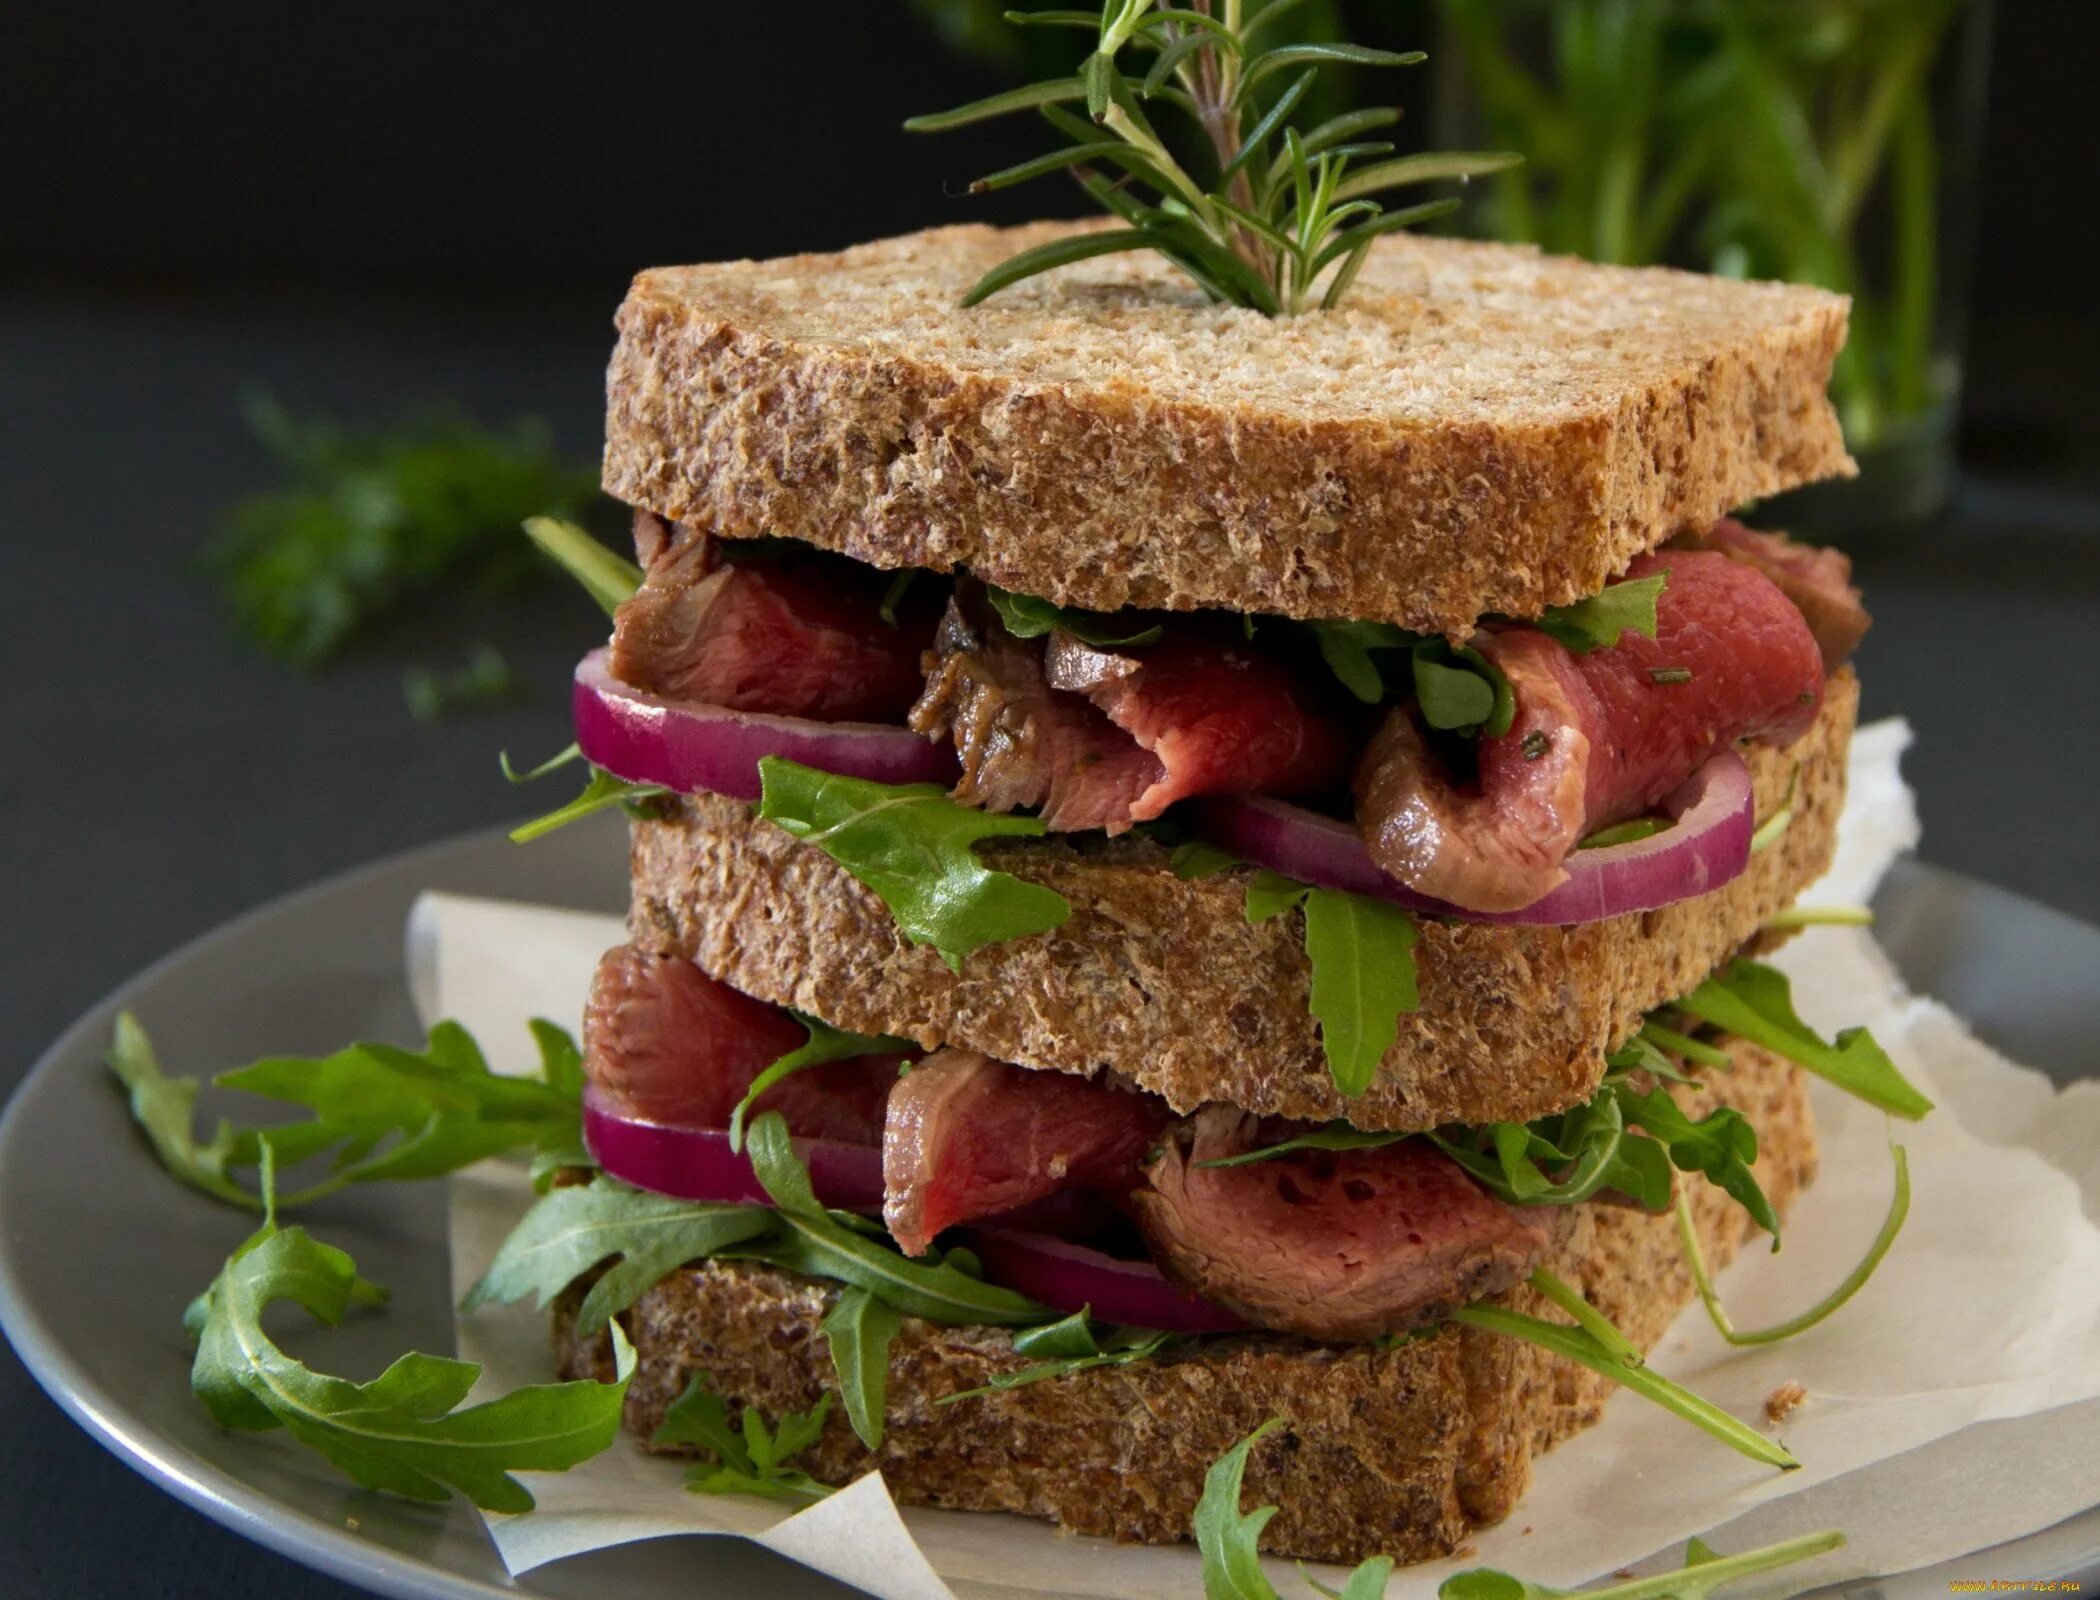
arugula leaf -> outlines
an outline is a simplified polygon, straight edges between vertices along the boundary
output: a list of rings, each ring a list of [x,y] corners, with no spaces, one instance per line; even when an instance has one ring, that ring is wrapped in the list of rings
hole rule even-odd
[[[245,402],[247,421],[284,470],[282,488],[238,501],[199,555],[235,624],[266,652],[303,669],[319,668],[382,619],[464,587],[495,593],[523,587],[538,578],[537,565],[514,535],[521,518],[549,510],[573,517],[600,503],[596,467],[569,464],[555,451],[545,423],[525,418],[495,429],[479,427],[455,410],[439,409],[379,431],[351,433],[322,418],[299,420],[266,395]]]
[[[1365,704],[1377,704],[1386,697],[1387,687],[1384,668],[1376,652],[1409,651],[1422,637],[1390,623],[1372,621],[1322,620],[1309,623],[1324,662],[1350,693]]]
[[[1170,866],[1181,881],[1196,881],[1243,864],[1240,858],[1221,848],[1200,840],[1188,840],[1176,846],[1170,855]]]
[[[1894,1192],[1883,1225],[1862,1259],[1829,1295],[1796,1316],[1761,1330],[1736,1331],[1721,1305],[1709,1274],[1690,1212],[1687,1195],[1679,1194],[1675,1210],[1680,1239],[1697,1289],[1711,1320],[1727,1342],[1740,1346],[1780,1342],[1816,1325],[1836,1312],[1866,1284],[1895,1241],[1908,1215],[1911,1193],[1906,1150],[1900,1145],[1890,1144],[1895,1170]]]
[[[1249,1453],[1256,1442],[1286,1422],[1275,1416],[1228,1450],[1210,1468],[1194,1516],[1194,1530],[1200,1551],[1206,1600],[1281,1600],[1262,1567],[1258,1549],[1259,1535],[1278,1511],[1272,1504],[1244,1514],[1240,1510],[1243,1477]],[[1389,1557],[1371,1557],[1354,1570],[1339,1594],[1345,1600],[1378,1600],[1394,1562]]]
[[[1154,1356],[1183,1336],[1131,1327],[1114,1328],[1097,1341],[1088,1320],[1088,1313],[1084,1310],[1060,1321],[1016,1334],[1013,1343],[1016,1354],[1044,1356],[1043,1361],[992,1377],[986,1384],[940,1397],[934,1404],[943,1405],[1082,1371],[1127,1365]]]
[[[899,625],[897,609],[919,575],[921,570],[909,567],[898,570],[886,587],[878,608],[878,613],[886,625],[895,630]]]
[[[660,814],[660,803],[670,798],[670,791],[661,785],[630,782],[592,765],[590,779],[578,798],[540,817],[514,828],[509,836],[515,844],[531,842],[573,822],[616,805],[624,805],[633,816],[644,817]],[[527,777],[549,769],[557,763],[550,762]]]
[[[1569,605],[1550,607],[1532,624],[1578,655],[1617,645],[1624,633],[1631,631],[1654,640],[1657,632],[1656,606],[1669,574],[1666,570],[1638,580],[1625,580],[1608,586],[1595,595]]]
[[[256,1208],[258,1199],[229,1176],[226,1169],[235,1151],[235,1131],[222,1119],[210,1140],[200,1144],[194,1137],[194,1106],[201,1084],[195,1079],[166,1077],[146,1033],[129,1009],[119,1014],[105,1062],[127,1091],[132,1115],[168,1172],[203,1192],[244,1207]]]
[[[1449,731],[1483,726],[1493,715],[1495,708],[1495,687],[1477,671],[1440,661],[1429,652],[1418,650],[1412,654],[1412,673],[1417,700],[1424,720],[1431,728]]]
[[[287,1206],[304,1204],[353,1183],[440,1175],[492,1155],[529,1148],[544,1152],[580,1150],[580,1058],[569,1036],[543,1019],[532,1024],[542,1052],[542,1080],[493,1075],[473,1038],[455,1023],[439,1022],[420,1053],[378,1043],[356,1044],[322,1058],[271,1057],[214,1077],[214,1084],[306,1107],[314,1114],[306,1121],[238,1128],[222,1120],[210,1141],[199,1144],[191,1128],[198,1082],[163,1076],[142,1026],[127,1012],[117,1025],[108,1062],[130,1093],[133,1112],[170,1172],[208,1194],[253,1209],[259,1200],[232,1178],[229,1168],[259,1164],[266,1148],[285,1165],[329,1153],[335,1170],[284,1201]]]
[[[192,1387],[223,1427],[253,1431],[284,1427],[365,1487],[424,1501],[443,1501],[456,1489],[485,1510],[516,1514],[532,1509],[533,1497],[511,1472],[563,1470],[606,1449],[616,1437],[635,1356],[623,1333],[614,1332],[618,1379],[528,1386],[486,1403],[458,1410],[481,1373],[475,1364],[417,1353],[406,1354],[367,1384],[319,1374],[281,1351],[262,1329],[261,1314],[275,1300],[295,1300],[323,1323],[334,1327],[358,1294],[356,1268],[348,1255],[294,1228],[280,1232],[272,1218],[229,1259],[193,1314],[199,1338],[192,1370]]]
[[[1023,1326],[1047,1320],[1050,1312],[1030,1299],[961,1271],[955,1260],[962,1252],[909,1260],[885,1242],[858,1232],[859,1219],[828,1211],[815,1199],[806,1169],[793,1153],[785,1119],[770,1110],[754,1120],[747,1131],[747,1151],[754,1173],[778,1209],[779,1233],[772,1241],[750,1248],[749,1254],[795,1270],[860,1287],[901,1312],[946,1325],[981,1324]]]
[[[868,1035],[837,1029],[807,1013],[790,1010],[790,1014],[805,1027],[808,1038],[803,1045],[779,1058],[758,1074],[734,1109],[728,1127],[730,1149],[741,1151],[745,1119],[757,1100],[783,1079],[802,1069],[834,1061],[870,1055],[916,1054],[919,1048],[911,1041],[887,1035]]]
[[[1369,1558],[1353,1571],[1340,1590],[1332,1589],[1311,1576],[1302,1561],[1297,1564],[1301,1576],[1310,1588],[1332,1600],[1383,1600],[1394,1563],[1391,1557],[1378,1556]]]
[[[1689,1540],[1683,1569],[1584,1590],[1562,1590],[1539,1585],[1495,1569],[1476,1568],[1450,1576],[1439,1585],[1438,1600],[1702,1600],[1714,1590],[1735,1580],[1814,1557],[1845,1545],[1845,1535],[1837,1530],[1825,1530],[1724,1558],[1698,1539]]]
[[[531,768],[521,772],[514,767],[506,751],[499,752],[499,767],[506,781],[514,786],[532,782],[566,765],[582,759],[579,745],[572,742],[554,755]]]
[[[1739,1202],[1762,1229],[1772,1236],[1775,1251],[1779,1244],[1779,1220],[1752,1171],[1759,1145],[1755,1128],[1739,1111],[1723,1106],[1694,1122],[1660,1086],[1642,1096],[1624,1084],[1615,1086],[1612,1094],[1621,1106],[1627,1122],[1639,1126],[1665,1147],[1672,1162],[1682,1171],[1700,1173]]]
[[[833,1490],[785,1463],[818,1440],[833,1397],[827,1392],[810,1412],[785,1414],[775,1429],[769,1429],[756,1408],[746,1405],[736,1428],[730,1424],[724,1403],[710,1388],[710,1375],[696,1371],[679,1397],[668,1407],[650,1442],[652,1447],[679,1445],[707,1449],[718,1458],[713,1466],[694,1466],[687,1475],[687,1488],[700,1493],[750,1493],[777,1499],[812,1500],[829,1495]]]
[[[634,595],[645,577],[640,567],[613,552],[574,523],[549,516],[526,517],[521,525],[532,542],[583,587],[610,617],[615,614],[620,603]]]
[[[469,1313],[492,1301],[511,1305],[531,1295],[542,1308],[599,1263],[618,1259],[589,1289],[577,1315],[578,1333],[589,1336],[677,1267],[772,1232],[773,1217],[764,1207],[691,1202],[633,1189],[602,1173],[587,1184],[560,1186],[536,1201],[506,1239],[491,1264],[463,1300],[461,1309]]]
[[[1727,1412],[1649,1369],[1638,1351],[1569,1286],[1541,1268],[1534,1271],[1529,1281],[1536,1290],[1578,1317],[1577,1325],[1569,1326],[1485,1303],[1475,1303],[1452,1313],[1452,1322],[1522,1339],[1567,1360],[1574,1361],[1655,1402],[1752,1459],[1788,1470],[1799,1465],[1785,1450]]]
[[[983,865],[972,847],[985,838],[1041,836],[1045,827],[1038,818],[986,812],[958,804],[935,784],[889,785],[826,773],[771,755],[759,761],[763,794],[756,813],[825,852],[884,901],[910,943],[932,945],[957,972],[964,957],[983,945],[1037,934],[1062,925],[1071,913],[1069,903],[1054,891]]]
[[[872,1451],[882,1443],[886,1410],[886,1384],[891,1346],[901,1326],[901,1314],[860,1286],[845,1287],[822,1323],[850,1423],[859,1439]]]
[[[1640,817],[1599,829],[1578,841],[1577,849],[1598,849],[1633,842],[1650,837],[1675,825],[1667,819],[1656,817]]]
[[[1303,906],[1305,951],[1311,970],[1309,1011],[1319,1023],[1322,1046],[1335,1087],[1346,1097],[1361,1095],[1374,1079],[1379,1062],[1398,1036],[1398,1017],[1419,1007],[1413,950],[1418,934],[1411,917],[1397,906],[1379,899],[1308,885],[1263,868],[1245,891],[1245,916],[1254,924]]]
[[[1693,1014],[1731,1034],[1771,1050],[1882,1110],[1915,1121],[1933,1110],[1935,1104],[1907,1080],[1865,1028],[1843,1029],[1828,1043],[1803,1023],[1792,1006],[1790,980],[1775,968],[1749,959],[1736,959],[1675,1004],[1677,1009]]]
[[[1270,1145],[1257,1147],[1237,1155],[1204,1161],[1196,1164],[1202,1167],[1230,1167],[1257,1163],[1304,1150],[1341,1151],[1382,1147],[1418,1135],[1399,1132],[1379,1132],[1360,1130],[1342,1121],[1334,1121],[1321,1128]]]
[[[1008,632],[1018,639],[1035,638],[1059,629],[1094,647],[1141,646],[1158,641],[1164,629],[1157,624],[1118,633],[1107,615],[1057,606],[1048,600],[987,585],[987,596]]]

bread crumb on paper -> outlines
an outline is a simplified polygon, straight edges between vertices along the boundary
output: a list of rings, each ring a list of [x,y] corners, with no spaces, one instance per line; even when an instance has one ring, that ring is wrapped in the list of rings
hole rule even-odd
[[[1767,1396],[1764,1405],[1764,1414],[1769,1422],[1776,1424],[1784,1420],[1808,1398],[1808,1391],[1800,1382],[1790,1380],[1776,1388]]]

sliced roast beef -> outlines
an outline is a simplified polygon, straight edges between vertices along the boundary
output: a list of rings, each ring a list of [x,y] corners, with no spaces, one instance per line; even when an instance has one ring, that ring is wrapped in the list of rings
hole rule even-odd
[[[593,1086],[623,1115],[685,1126],[724,1128],[758,1073],[806,1041],[806,1029],[787,1012],[714,981],[691,962],[625,945],[606,952],[596,972],[585,1017],[585,1070]],[[899,1056],[852,1058],[801,1070],[782,1080],[755,1104],[758,1111],[779,1110],[795,1134],[875,1145],[881,1141],[887,1097],[898,1076]]]
[[[1657,606],[1657,637],[1625,633],[1617,645],[1578,656],[1536,629],[1513,625],[1482,634],[1474,643],[1510,680],[1517,710],[1507,734],[1476,741],[1476,774],[1462,782],[1431,746],[1411,707],[1392,711],[1359,760],[1356,777],[1357,817],[1370,853],[1382,870],[1420,892],[1474,911],[1505,911],[1531,904],[1566,878],[1562,862],[1588,832],[1648,812],[1672,793],[1715,751],[1746,737],[1790,745],[1814,722],[1824,686],[1823,655],[1800,610],[1761,570],[1713,551],[1675,551],[1636,559],[1626,577],[1669,574]]]
[[[1040,644],[1015,638],[1002,626],[977,583],[959,582],[925,662],[926,685],[910,715],[910,726],[929,737],[954,741],[963,773],[954,791],[957,800],[998,812],[1043,805],[1053,827],[1081,827],[1100,824],[1060,820],[1080,814],[1113,815],[1149,783],[1153,764],[1103,715],[1083,698],[1056,692],[1046,683]]]
[[[956,798],[999,811],[1037,804],[1052,830],[1122,832],[1193,795],[1256,792],[1304,794],[1337,784],[1346,772],[1348,741],[1343,727],[1289,668],[1248,647],[1219,641],[1199,624],[1170,623],[1168,637],[1147,646],[1102,650],[1057,629],[1043,642],[1013,638],[978,592],[963,585],[952,602],[928,662],[928,684],[910,720],[918,732],[953,739],[964,767]]]
[[[935,594],[923,583],[907,591],[892,623],[881,615],[888,574],[818,552],[775,553],[762,560],[728,560],[704,531],[651,519],[637,524],[637,546],[648,561],[644,583],[617,611],[609,666],[620,681],[666,698],[707,703],[738,710],[825,720],[899,721],[920,689],[919,657],[934,625]]]
[[[1722,518],[1701,538],[1684,541],[1692,546],[1714,550],[1751,565],[1771,579],[1802,612],[1821,650],[1826,670],[1834,670],[1853,654],[1871,623],[1859,590],[1851,581],[1851,559],[1838,549],[1798,544],[1783,533],[1756,531],[1732,518]]]
[[[1311,1152],[1228,1168],[1203,1165],[1253,1148],[1258,1120],[1229,1107],[1211,1106],[1174,1128],[1131,1203],[1157,1264],[1170,1281],[1262,1327],[1318,1339],[1364,1340],[1421,1326],[1522,1281],[1552,1244],[1556,1221],[1543,1208],[1527,1211],[1492,1198],[1431,1145],[1412,1140],[1368,1150]]]
[[[937,1234],[955,1224],[1010,1211],[1066,1189],[1126,1189],[1137,1180],[1149,1150],[1172,1114],[1158,1097],[1052,1071],[1028,1071],[967,1050],[943,1049],[922,1060],[890,1092],[884,1140],[885,1224],[906,1254],[923,1254]]]

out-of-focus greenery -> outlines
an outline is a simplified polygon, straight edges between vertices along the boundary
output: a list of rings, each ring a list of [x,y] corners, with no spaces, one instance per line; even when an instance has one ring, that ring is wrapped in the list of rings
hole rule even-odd
[[[1851,337],[1832,380],[1849,443],[1869,448],[1941,400],[1932,366],[1939,264],[1938,174],[1942,134],[1933,124],[1929,79],[1965,0],[1439,0],[1443,47],[1455,53],[1491,140],[1524,152],[1527,163],[1487,181],[1474,222],[1490,234],[1615,263],[1675,262],[1733,275],[1813,283],[1855,296]]]
[[[318,668],[376,622],[443,594],[509,592],[539,580],[549,569],[518,531],[523,519],[542,514],[579,519],[599,502],[596,471],[560,456],[544,423],[528,417],[495,429],[478,425],[451,407],[436,407],[385,428],[354,432],[325,417],[296,418],[269,396],[254,396],[243,407],[252,428],[280,465],[282,486],[238,501],[201,554],[237,626],[268,653],[301,668]],[[433,712],[496,681],[484,661],[482,669],[419,699]]]

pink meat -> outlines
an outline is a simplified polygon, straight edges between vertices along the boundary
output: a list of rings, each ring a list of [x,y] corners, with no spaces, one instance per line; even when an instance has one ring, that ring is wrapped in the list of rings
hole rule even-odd
[[[1044,642],[1014,638],[974,587],[959,587],[928,659],[926,688],[911,716],[911,726],[931,737],[952,739],[962,762],[956,798],[999,811],[1037,805],[1053,830],[1119,833],[1194,795],[1257,792],[1301,795],[1338,784],[1346,771],[1349,744],[1343,727],[1291,670],[1250,648],[1217,640],[1197,626],[1174,624],[1168,638],[1147,646],[1097,650],[1058,630]]]
[[[1455,1309],[1523,1281],[1552,1243],[1557,1222],[1540,1209],[1512,1207],[1487,1194],[1433,1146],[1415,1140],[1364,1150],[1302,1153],[1228,1168],[1204,1165],[1255,1147],[1258,1121],[1228,1106],[1210,1106],[1173,1130],[1130,1202],[1156,1262],[1169,1281],[1262,1327],[1318,1339],[1366,1340],[1441,1320]]]
[[[1410,707],[1391,711],[1359,761],[1356,778],[1357,816],[1370,853],[1382,870],[1420,892],[1475,911],[1504,911],[1528,905],[1566,879],[1562,863],[1586,833],[1651,811],[1716,751],[1742,738],[1789,745],[1815,722],[1825,682],[1822,653],[1800,610],[1758,569],[1713,551],[1673,551],[1636,559],[1625,576],[1669,575],[1657,607],[1657,638],[1628,633],[1613,647],[1577,656],[1536,629],[1514,626],[1482,635],[1475,644],[1510,679],[1517,712],[1508,734],[1477,741],[1477,775],[1461,783],[1431,749]]]
[[[787,1012],[712,980],[690,961],[625,945],[607,951],[597,968],[586,1012],[584,1038],[585,1072],[593,1085],[622,1115],[689,1127],[726,1128],[735,1107],[761,1071],[806,1041],[806,1029]],[[890,1055],[853,1058],[804,1069],[785,1078],[756,1102],[756,1111],[779,1110],[794,1134],[874,1145],[881,1141],[887,1100],[902,1058]]]
[[[959,1223],[1007,1212],[1067,1189],[1128,1189],[1171,1113],[1158,1097],[1052,1071],[1029,1071],[965,1050],[945,1049],[928,1056],[897,1082],[890,1095],[884,1136],[885,1224],[906,1254],[922,1255],[940,1232]]]
[[[1221,640],[1194,626],[1171,626],[1166,638],[1145,647],[1095,648],[1062,631],[1052,634],[1045,658],[1051,687],[1082,694],[1128,736],[1136,751],[1111,766],[1114,782],[1095,776],[1083,803],[1077,794],[1057,807],[1049,825],[1061,828],[1105,827],[1111,834],[1161,815],[1173,802],[1193,796],[1260,792],[1287,796],[1314,793],[1341,782],[1350,752],[1347,732],[1294,671],[1249,645]],[[1145,780],[1142,789],[1130,797],[1128,773]]]
[[[667,698],[816,720],[897,722],[905,716],[920,688],[919,656],[935,622],[932,593],[924,583],[906,593],[894,627],[880,615],[887,574],[814,552],[726,562],[705,532],[651,520],[645,528],[638,519],[638,545],[648,562],[644,584],[616,613],[609,666],[620,681]]]
[[[1721,518],[1702,539],[1685,541],[1696,547],[1714,550],[1751,565],[1769,577],[1802,612],[1821,649],[1826,671],[1833,671],[1854,653],[1871,623],[1859,589],[1852,584],[1850,558],[1838,549],[1798,544],[1783,533],[1753,530],[1733,518]]]

